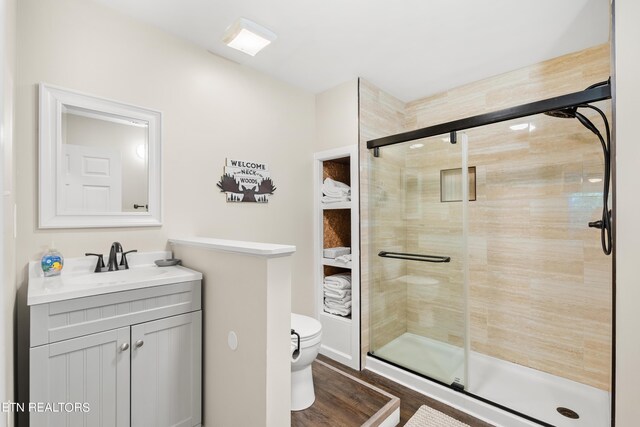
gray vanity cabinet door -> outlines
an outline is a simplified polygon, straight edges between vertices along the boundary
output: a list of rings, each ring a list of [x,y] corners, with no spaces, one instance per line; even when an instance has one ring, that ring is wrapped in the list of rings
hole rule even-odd
[[[201,421],[201,311],[189,313],[132,326],[131,331],[132,344],[131,363],[131,419],[132,427],[163,427],[168,426],[191,427],[200,425]]]
[[[30,414],[30,427],[73,427],[77,426],[128,427],[130,411],[130,348],[130,327],[117,329],[32,348],[30,350],[30,402],[55,403],[61,402],[89,404],[89,412],[39,412]]]

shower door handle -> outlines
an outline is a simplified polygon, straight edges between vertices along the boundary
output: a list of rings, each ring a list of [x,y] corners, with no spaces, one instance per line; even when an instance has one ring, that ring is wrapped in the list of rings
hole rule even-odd
[[[436,263],[447,263],[451,261],[451,258],[446,256],[441,256],[421,254],[404,253],[394,252],[380,251],[378,254],[379,257],[390,258],[405,260],[418,261]]]

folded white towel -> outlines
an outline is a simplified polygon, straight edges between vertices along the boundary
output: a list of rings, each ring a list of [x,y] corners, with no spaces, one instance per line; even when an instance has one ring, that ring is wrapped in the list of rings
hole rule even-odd
[[[326,177],[322,184],[328,187],[331,187],[339,189],[343,189],[350,190],[350,186],[346,184],[339,181],[333,180],[332,178]]]
[[[333,282],[324,282],[323,285],[324,289],[334,290],[338,290],[351,289],[351,284],[348,282],[335,283]]]
[[[351,195],[350,189],[344,189],[334,188],[323,186],[322,189],[323,195],[336,198],[339,197],[350,196],[350,193]]]
[[[346,264],[350,262],[351,262],[352,258],[351,254],[345,254],[347,255],[342,255],[335,258],[335,261],[341,262]]]
[[[343,303],[339,303],[331,300],[325,299],[325,306],[331,308],[339,309],[344,308],[350,308],[352,305],[352,301],[347,301]]]
[[[335,274],[337,275],[327,276],[324,279],[324,284],[332,285],[331,288],[334,289],[342,289],[351,288],[351,276],[348,274]]]
[[[351,295],[351,290],[338,290],[326,289],[325,287],[324,292],[325,297],[329,297],[341,299],[348,295]]]
[[[325,296],[324,299],[325,302],[329,301],[339,303],[344,303],[352,300],[352,296],[351,295],[347,295],[343,298],[341,298],[329,297]]]
[[[340,308],[335,308],[327,307],[325,304],[324,309],[324,311],[329,313],[331,314],[335,314],[343,316],[347,316],[351,314],[351,309],[349,308],[342,309]]]
[[[351,274],[349,273],[337,273],[339,274],[328,275],[330,276],[325,276],[324,282],[331,282],[340,283],[344,281],[351,282]]]
[[[331,203],[343,202],[347,202],[351,200],[350,196],[346,195],[335,197],[325,195],[321,198],[322,203],[330,204]]]
[[[322,186],[323,194],[331,196],[338,196],[350,194],[351,189],[350,189],[349,185],[343,183],[338,181],[336,181],[330,178],[326,178],[324,181]]]

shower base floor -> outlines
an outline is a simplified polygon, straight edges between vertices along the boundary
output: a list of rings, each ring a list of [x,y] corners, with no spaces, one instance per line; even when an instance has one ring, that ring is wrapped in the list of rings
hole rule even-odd
[[[610,393],[590,386],[475,352],[471,352],[469,359],[469,383],[464,387],[468,392],[490,401],[558,427],[604,427],[610,425]],[[462,380],[464,376],[464,354],[461,348],[414,334],[405,333],[376,351],[375,356],[405,367],[413,371],[449,384],[453,382],[456,377]],[[558,406],[568,408],[579,414],[579,419],[571,419],[561,415],[557,411]]]

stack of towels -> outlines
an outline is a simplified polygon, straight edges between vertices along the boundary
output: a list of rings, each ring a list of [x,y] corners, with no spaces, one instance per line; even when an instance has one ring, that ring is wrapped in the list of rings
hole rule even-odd
[[[333,314],[343,316],[349,316],[351,313],[352,302],[351,287],[351,273],[341,273],[328,276],[325,277],[323,286],[324,292],[324,311]]]
[[[330,178],[326,178],[323,183],[322,188],[323,195],[322,200],[323,203],[343,202],[351,200],[350,194],[351,192],[350,187],[346,184],[334,180]]]

